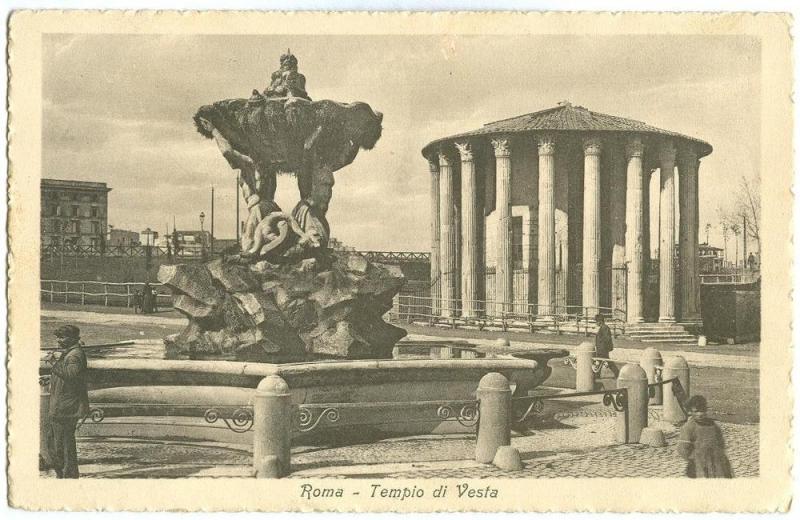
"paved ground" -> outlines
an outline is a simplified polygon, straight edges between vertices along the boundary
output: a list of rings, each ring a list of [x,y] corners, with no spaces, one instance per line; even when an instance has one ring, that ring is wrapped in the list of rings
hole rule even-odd
[[[90,332],[94,335],[85,337],[86,343],[141,338],[160,338],[167,334],[179,332],[185,325],[185,320],[177,311],[170,310],[151,315],[134,314],[133,309],[122,307],[108,307],[93,305],[82,306],[73,304],[42,303],[42,321],[57,319],[70,319],[99,326]],[[693,365],[758,369],[759,344],[755,343],[736,345],[710,345],[703,347],[681,344],[653,344],[618,337],[615,341],[616,348],[611,357],[622,360],[638,360],[641,350],[652,346],[669,355],[682,355]],[[582,342],[593,339],[580,335],[563,335],[516,332],[498,332],[455,329],[401,324],[408,332],[411,339],[445,339],[455,341],[460,340],[484,345],[488,348],[496,349],[495,340],[502,337],[511,340],[512,350],[548,346],[561,346],[570,351]],[[131,325],[134,337],[122,337],[113,331],[113,325]],[[53,341],[51,329],[43,326],[42,331],[43,345]],[[103,331],[103,325],[111,327]]]
[[[315,477],[326,478],[495,478],[628,477],[683,477],[685,464],[675,451],[677,432],[675,426],[659,421],[655,412],[649,424],[665,431],[668,445],[660,449],[636,444],[618,445],[613,439],[616,416],[599,405],[590,404],[579,409],[556,415],[543,424],[512,438],[512,445],[521,451],[525,469],[518,472],[509,472],[474,462],[474,435],[430,436],[386,440],[363,444],[336,447],[316,446],[297,446],[292,449],[293,478]],[[248,446],[180,440],[147,441],[122,438],[84,438],[79,438],[79,460],[83,478],[102,478],[251,477],[251,452]],[[736,477],[754,477],[758,475],[758,426],[720,423],[726,439],[728,453]]]
[[[590,476],[648,477],[683,476],[684,463],[675,453],[675,427],[659,421],[655,411],[651,423],[667,432],[668,447],[653,448],[636,445],[615,445],[613,438],[614,414],[600,404],[578,403],[554,411],[550,418],[512,439],[512,444],[521,451],[525,465],[523,471],[511,473],[474,462],[474,437],[470,435],[452,436],[431,436],[386,440],[346,446],[298,446],[293,449],[293,477],[315,476],[337,478],[401,477],[452,478],[520,477],[535,478]],[[82,475],[93,478],[251,477],[251,453],[248,445],[199,442],[183,439],[145,440],[139,439],[82,437],[78,443]],[[718,419],[725,435],[729,454],[737,477],[758,476],[758,419],[759,415],[757,349],[745,346],[726,346],[720,349],[685,352],[686,346],[678,345],[673,349],[658,346],[666,355],[687,354],[692,364],[692,393],[702,393],[710,399],[713,416]],[[115,350],[113,356],[161,356],[160,338],[181,330],[185,321],[173,312],[150,316],[133,315],[130,311],[110,314],[105,307],[48,305],[42,309],[41,336],[44,345],[53,344],[52,331],[66,321],[79,324],[86,344],[106,343],[129,339],[139,340],[135,346]],[[505,334],[512,340],[512,349],[557,343],[568,348],[586,339],[582,337],[552,336],[521,339],[514,334]],[[546,383],[554,387],[571,388],[574,384],[574,370],[553,359],[553,374]],[[435,329],[438,338],[460,338],[487,344],[498,334],[492,332],[476,338],[471,331]],[[619,340],[614,357],[638,359],[640,349],[650,345]],[[431,328],[420,331],[410,328],[416,340],[431,334]],[[609,374],[604,374],[601,383],[608,388],[615,386]]]
[[[76,323],[80,328],[86,344],[100,344],[123,340],[136,339],[138,345],[111,350],[107,349],[91,350],[89,356],[114,357],[161,357],[162,351],[157,344],[164,336],[180,331],[186,322],[181,317],[158,315],[135,315],[131,312],[125,313],[96,312],[110,308],[95,306],[89,311],[90,306],[62,305],[50,309],[49,305],[42,310],[41,327],[42,345],[54,345],[53,331],[60,325],[66,322]],[[692,392],[706,395],[719,418],[728,422],[753,423],[759,421],[759,378],[758,357],[700,352],[674,351],[664,351],[664,357],[680,354],[685,356],[692,367]],[[559,360],[552,360],[553,373],[546,383],[551,386],[565,388],[574,388],[574,370],[566,366]],[[612,358],[638,362],[641,350],[619,346],[612,352]],[[538,346],[552,346],[552,344],[513,342],[511,350],[522,350]],[[461,339],[482,344],[495,351],[500,350],[489,340],[451,337],[445,339]],[[607,388],[615,386],[610,374],[604,370],[601,381]],[[411,338],[435,340],[443,337],[412,334]],[[125,308],[111,308],[115,311]]]
[[[498,331],[483,331],[464,329],[455,329],[440,326],[432,327],[401,323],[397,325],[404,327],[411,334],[434,335],[440,337],[448,337],[472,340],[486,340],[491,341],[501,337],[510,339],[512,343],[542,344],[557,345],[567,348],[574,347],[585,341],[593,339],[582,334],[572,334],[534,333],[515,331],[502,332]],[[722,344],[710,344],[704,347],[694,345],[661,343],[656,345],[623,337],[619,337],[614,340],[616,346],[625,349],[641,349],[654,346],[663,351],[694,351],[705,354],[713,354],[757,357],[759,352],[759,343],[749,343],[732,345]]]

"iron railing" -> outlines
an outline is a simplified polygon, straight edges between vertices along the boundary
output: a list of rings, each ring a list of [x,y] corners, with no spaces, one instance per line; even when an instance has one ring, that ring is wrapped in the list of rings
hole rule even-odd
[[[612,407],[615,412],[622,412],[625,416],[625,430],[624,435],[625,443],[629,443],[628,420],[628,392],[627,388],[619,388],[617,389],[612,389],[589,392],[580,392],[557,394],[542,396],[525,396],[512,398],[512,421],[517,424],[522,424],[531,417],[537,415],[542,416],[545,410],[545,401],[598,396],[602,396],[602,404],[608,407]]]
[[[201,258],[210,254],[208,247],[200,244],[181,245],[176,253],[174,249],[155,245],[117,245],[101,247],[92,245],[50,244],[42,245],[40,255],[42,259],[51,259],[61,257],[94,257],[145,258],[149,256],[153,258]]]
[[[144,283],[138,282],[115,283],[111,282],[83,281],[41,280],[40,291],[42,301],[47,301],[51,303],[78,303],[84,305],[94,305],[135,307],[141,303],[140,296]],[[173,297],[171,293],[164,291],[162,283],[151,283],[150,287],[155,293],[157,306],[172,307]]]
[[[600,314],[606,318],[606,322],[615,334],[624,333],[627,318],[626,311],[607,307],[589,307],[566,305],[558,305],[554,306],[516,302],[506,303],[488,300],[473,300],[434,298],[410,294],[395,295],[393,307],[388,314],[389,320],[401,323],[417,323],[429,325],[445,324],[453,328],[476,327],[480,330],[489,327],[496,327],[504,330],[526,330],[530,332],[543,329],[552,330],[556,332],[582,332],[588,335],[595,330],[595,315]]]
[[[354,251],[370,261],[378,263],[399,263],[422,262],[430,262],[431,253],[425,252],[397,251]]]

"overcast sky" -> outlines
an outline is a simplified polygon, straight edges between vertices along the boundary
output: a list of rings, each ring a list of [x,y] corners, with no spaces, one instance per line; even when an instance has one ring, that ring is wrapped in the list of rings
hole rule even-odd
[[[429,169],[419,150],[432,139],[473,129],[491,121],[548,108],[562,100],[704,139],[712,144],[715,151],[700,164],[700,235],[705,238],[705,223],[717,224],[716,208],[731,205],[739,177],[758,178],[760,130],[759,45],[753,38],[719,36],[505,37],[395,36],[227,36],[49,35],[44,38],[43,103],[43,177],[107,182],[110,187],[109,223],[118,228],[140,231],[148,226],[162,233],[174,214],[179,229],[198,229],[200,211],[210,214],[210,186],[217,187],[215,235],[220,238],[235,236],[235,175],[212,142],[198,135],[191,119],[198,106],[225,98],[248,97],[253,88],[264,89],[281,53],[290,46],[306,79],[311,98],[366,102],[384,114],[384,134],[373,151],[361,151],[352,165],[338,172],[329,216],[334,236],[358,249],[429,250]],[[295,180],[284,176],[279,179],[278,202],[288,211],[298,199]],[[711,243],[722,243],[719,228],[711,232]]]

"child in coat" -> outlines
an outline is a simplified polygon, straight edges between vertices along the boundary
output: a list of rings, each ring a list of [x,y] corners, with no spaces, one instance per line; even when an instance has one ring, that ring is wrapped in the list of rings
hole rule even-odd
[[[677,448],[680,455],[688,461],[686,473],[689,478],[733,478],[730,463],[725,453],[725,446],[721,430],[714,420],[707,417],[707,402],[703,396],[698,395],[690,398],[686,405],[690,416],[686,423],[681,427]]]

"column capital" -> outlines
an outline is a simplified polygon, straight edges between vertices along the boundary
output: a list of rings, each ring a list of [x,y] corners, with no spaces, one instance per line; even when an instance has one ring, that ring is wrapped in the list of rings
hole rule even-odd
[[[446,151],[442,150],[438,152],[439,163],[440,167],[447,167],[451,166],[452,160],[451,156]]]
[[[642,157],[644,150],[644,146],[641,138],[637,136],[628,139],[625,145],[625,154],[628,159],[635,157]]]
[[[455,146],[460,156],[462,162],[472,162],[474,158],[473,152],[473,148],[470,142],[466,141],[462,141],[460,142],[456,142]]]
[[[677,160],[679,164],[682,168],[692,167],[697,164],[698,159],[698,155],[693,145],[686,145],[679,148],[677,154]]]
[[[510,157],[511,154],[509,138],[505,137],[498,137],[491,140],[491,143],[494,149],[494,153],[496,157]]]
[[[550,134],[546,134],[539,136],[536,140],[538,147],[538,151],[539,155],[553,155],[555,152],[556,141],[554,136]]]
[[[439,173],[439,165],[438,161],[437,161],[432,158],[428,159],[428,163],[430,174],[435,175]]]
[[[583,139],[583,145],[584,155],[589,156],[600,156],[602,148],[602,143],[601,139],[595,136],[590,136]]]
[[[662,164],[666,163],[670,163],[674,164],[676,156],[676,149],[674,143],[671,141],[666,141],[659,146],[658,150],[659,162]]]

